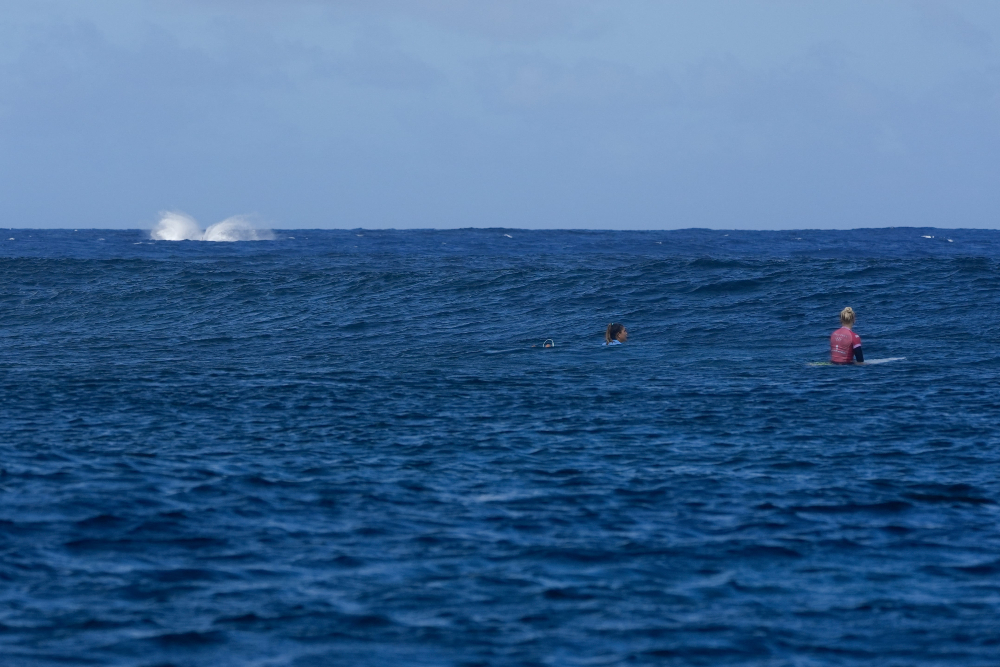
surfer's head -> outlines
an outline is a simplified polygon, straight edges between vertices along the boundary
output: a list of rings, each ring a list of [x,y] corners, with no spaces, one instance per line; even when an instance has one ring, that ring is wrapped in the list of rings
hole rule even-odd
[[[842,326],[848,327],[852,327],[855,323],[855,313],[851,307],[846,307],[841,311],[840,316],[840,321]]]
[[[606,333],[606,343],[610,343],[615,340],[623,343],[626,342],[628,335],[624,325],[620,323],[610,323],[607,328]]]

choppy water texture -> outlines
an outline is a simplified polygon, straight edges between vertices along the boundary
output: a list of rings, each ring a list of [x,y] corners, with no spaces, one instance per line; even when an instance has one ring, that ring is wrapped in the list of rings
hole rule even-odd
[[[0,343],[0,653],[3,665],[949,665],[1000,664],[1000,519],[998,271],[1000,232],[891,229],[842,232],[529,232],[516,230],[279,232],[271,242],[152,242],[140,231],[7,231],[0,242]],[[840,308],[854,307],[867,357],[907,359],[870,367],[820,367]],[[630,343],[602,349],[603,329],[612,318],[629,326]]]

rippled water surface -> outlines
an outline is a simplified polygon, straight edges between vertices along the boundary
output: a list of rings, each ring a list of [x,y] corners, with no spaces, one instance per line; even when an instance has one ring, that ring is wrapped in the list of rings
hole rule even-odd
[[[891,229],[842,232],[531,232],[515,230],[278,232],[273,242],[151,242],[139,231],[5,231],[0,243],[0,653],[3,665],[950,665],[1000,665],[999,232]],[[907,359],[868,367],[808,366],[827,357],[827,339],[845,305],[855,308],[866,357]],[[603,328],[613,319],[629,326],[628,345],[602,349]]]

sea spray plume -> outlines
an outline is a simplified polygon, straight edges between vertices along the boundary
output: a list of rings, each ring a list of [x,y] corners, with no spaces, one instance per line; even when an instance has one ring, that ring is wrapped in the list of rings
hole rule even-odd
[[[157,225],[151,232],[151,238],[155,240],[176,241],[186,240],[222,242],[271,240],[275,238],[272,230],[255,228],[244,216],[234,216],[213,225],[202,231],[196,220],[185,214],[178,212],[163,212]]]
[[[206,230],[203,237],[204,241],[249,241],[274,240],[274,235],[271,230],[254,228],[243,216],[234,216],[210,226]]]
[[[203,234],[197,222],[191,217],[179,212],[161,212],[161,218],[151,233],[151,239],[156,240],[174,241],[189,240],[203,240]]]

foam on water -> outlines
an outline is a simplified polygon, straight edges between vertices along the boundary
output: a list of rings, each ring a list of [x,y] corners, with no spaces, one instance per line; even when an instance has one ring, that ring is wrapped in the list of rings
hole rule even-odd
[[[161,213],[161,218],[149,236],[154,240],[173,241],[182,241],[186,240],[197,241],[227,242],[273,240],[275,236],[271,230],[255,228],[244,216],[234,216],[210,226],[203,231],[195,219],[183,213],[171,211]]]

